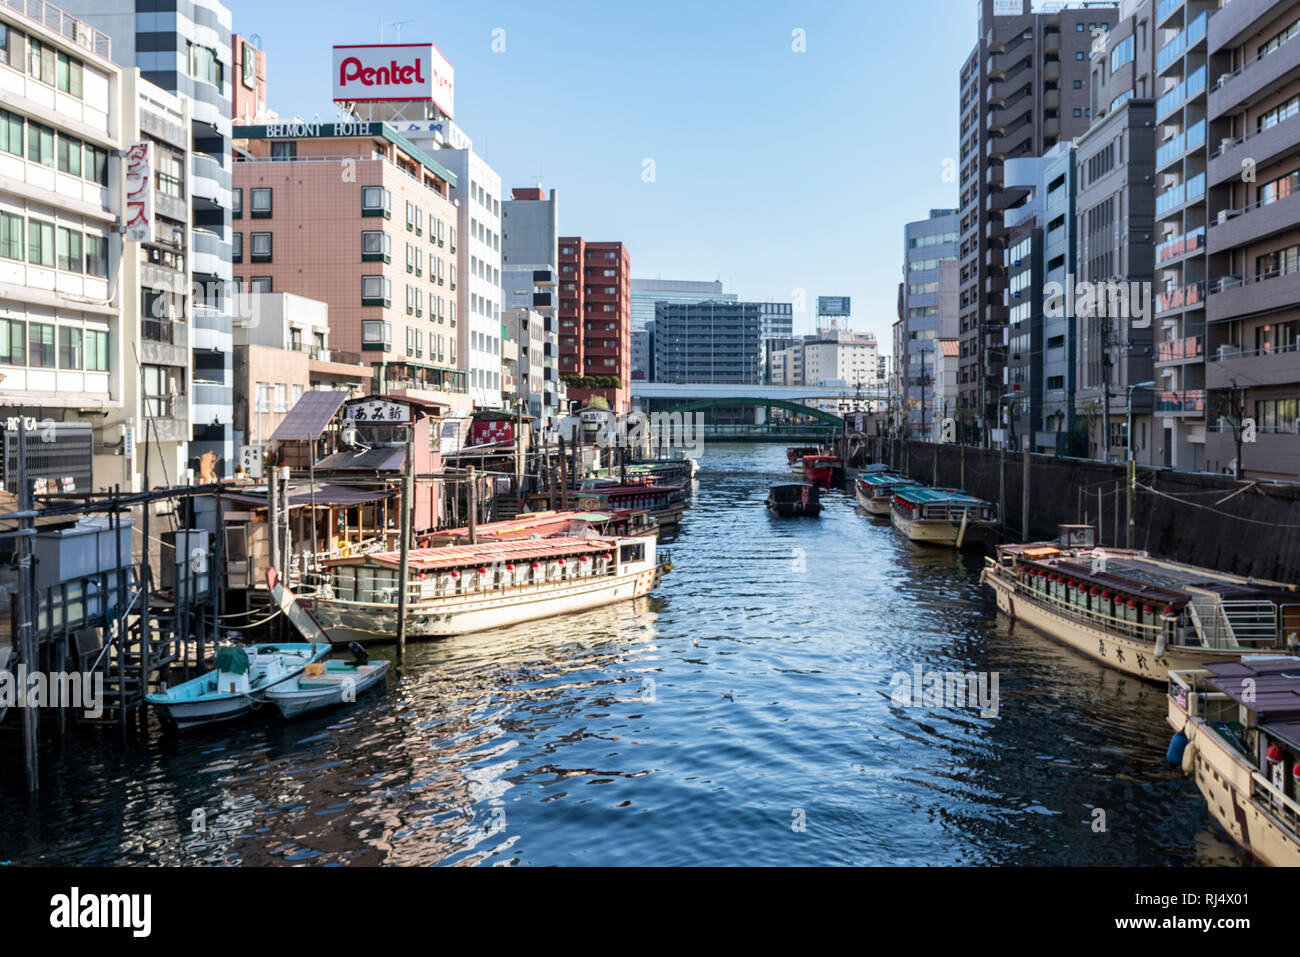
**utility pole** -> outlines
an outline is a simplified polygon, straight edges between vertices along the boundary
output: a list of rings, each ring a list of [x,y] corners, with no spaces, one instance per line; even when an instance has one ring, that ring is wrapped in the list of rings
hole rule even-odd
[[[405,460],[400,490],[399,541],[399,573],[397,655],[399,662],[404,659],[406,642],[408,594],[409,590],[409,562],[413,520],[412,469],[413,443],[408,440],[407,454]]]
[[[469,465],[467,471],[467,495],[468,529],[469,545],[477,544],[477,480],[474,465]]]
[[[1134,522],[1134,508],[1136,485],[1136,462],[1131,460],[1127,463],[1128,469],[1126,523],[1126,548],[1133,549]]]
[[[1030,542],[1030,486],[1031,464],[1030,450],[1026,448],[1022,453],[1023,460],[1022,481],[1022,542]]]
[[[34,525],[32,487],[27,471],[27,431],[21,417],[18,425],[17,460],[18,490],[19,532],[16,544],[19,584],[18,645],[21,663],[30,672],[37,670],[36,653],[37,639],[34,633],[32,601],[35,590],[33,551]],[[22,710],[22,730],[24,746],[24,762],[28,792],[35,792],[38,788],[37,709],[25,706]]]

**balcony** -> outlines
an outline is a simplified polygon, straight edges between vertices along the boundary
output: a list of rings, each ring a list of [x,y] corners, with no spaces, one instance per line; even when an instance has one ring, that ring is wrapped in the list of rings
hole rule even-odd
[[[1157,295],[1156,308],[1157,314],[1193,307],[1199,306],[1203,303],[1205,294],[1205,284],[1202,280],[1169,289]]]
[[[1003,221],[991,218],[986,220],[985,229],[985,235],[987,240],[994,241],[1005,239],[1007,231]]]
[[[534,270],[532,282],[536,286],[552,286],[556,285],[555,273],[548,269],[543,270]]]
[[[1300,377],[1300,353],[1295,350],[1258,350],[1242,352],[1224,348],[1216,355],[1209,358],[1206,365],[1206,386],[1211,389],[1232,387],[1234,383],[1263,387],[1294,385]]]
[[[1265,168],[1282,156],[1293,152],[1300,137],[1300,114],[1294,114],[1265,130],[1253,132],[1243,137],[1225,142],[1211,156],[1208,167],[1209,185],[1216,186],[1240,176],[1243,168],[1242,159],[1251,159],[1256,168]]]
[[[1157,171],[1170,165],[1181,158],[1189,151],[1200,148],[1204,145],[1206,136],[1206,120],[1200,120],[1185,131],[1162,144],[1156,151],[1156,167]]]
[[[1239,210],[1222,211],[1220,220],[1211,224],[1209,235],[1209,251],[1213,253],[1224,252],[1247,244],[1264,240],[1281,233],[1294,229],[1300,221],[1300,194],[1293,194],[1274,202],[1262,205],[1257,203]]]
[[[1207,322],[1222,321],[1267,312],[1293,308],[1300,299],[1300,272],[1266,275],[1249,278],[1237,276],[1222,277],[1211,286],[1211,292],[1207,302]]]
[[[1165,363],[1173,363],[1202,358],[1204,354],[1204,335],[1198,335],[1170,341],[1157,343],[1155,360],[1156,364]]]
[[[1184,0],[1160,0],[1157,6],[1156,19],[1156,26],[1161,29],[1170,28],[1172,25],[1168,23],[1175,13],[1180,12]]]
[[[1157,122],[1164,122],[1168,116],[1181,107],[1186,102],[1205,90],[1207,79],[1207,67],[1202,65],[1184,80],[1168,91],[1157,100],[1156,109]]]
[[[1209,30],[1212,49],[1220,50],[1245,41],[1252,34],[1259,32],[1284,11],[1289,4],[1284,0],[1257,0],[1246,3],[1224,3],[1211,20]]]
[[[1202,173],[1191,178],[1185,183],[1181,183],[1160,194],[1156,198],[1156,213],[1158,217],[1163,216],[1188,202],[1196,201],[1204,196],[1206,185],[1206,174]]]
[[[547,293],[534,293],[532,297],[533,308],[539,311],[548,310],[553,310],[555,307],[553,293],[545,292]]]
[[[986,277],[985,284],[985,292],[992,296],[1000,296],[1006,292],[1007,288],[1007,280],[1005,276],[990,275]]]
[[[1300,45],[1292,39],[1260,57],[1250,59],[1239,70],[1219,77],[1208,98],[1208,114],[1210,119],[1217,119],[1231,112],[1235,112],[1253,105],[1277,92],[1291,80],[1300,61]]]
[[[1205,236],[1206,230],[1203,226],[1184,234],[1174,237],[1156,246],[1156,263],[1157,267],[1170,263],[1188,254],[1205,248],[1206,244]]]
[[[1044,78],[1050,82],[1059,82],[1061,74],[1061,65],[1058,59],[1046,63],[1044,69]]]
[[[1163,73],[1187,52],[1195,48],[1206,36],[1209,17],[1208,10],[1198,16],[1182,31],[1157,52],[1156,63],[1157,73]]]
[[[1155,393],[1155,407],[1154,411],[1158,414],[1171,415],[1197,415],[1204,416],[1206,403],[1206,390],[1162,391]]]

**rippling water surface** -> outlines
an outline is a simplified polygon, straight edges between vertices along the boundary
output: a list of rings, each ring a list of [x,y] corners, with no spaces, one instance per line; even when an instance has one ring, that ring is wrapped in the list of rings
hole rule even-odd
[[[0,859],[19,864],[772,864],[1235,864],[1237,856],[1212,833],[1194,784],[1166,768],[1163,691],[1104,669],[1024,627],[1011,629],[978,579],[981,557],[910,545],[883,523],[855,511],[850,495],[831,492],[819,520],[775,520],[762,506],[768,485],[790,480],[780,446],[718,446],[704,454],[696,498],[670,548],[675,568],[652,598],[528,626],[410,646],[405,665],[355,707],[287,724],[274,715],[183,736],[156,732],[124,749],[113,734],[77,733],[44,748],[40,796],[24,795],[15,734],[0,735]],[[995,718],[970,708],[901,707],[891,701],[892,675],[921,669],[998,672],[1001,709]],[[206,831],[194,832],[195,811],[206,817]]]

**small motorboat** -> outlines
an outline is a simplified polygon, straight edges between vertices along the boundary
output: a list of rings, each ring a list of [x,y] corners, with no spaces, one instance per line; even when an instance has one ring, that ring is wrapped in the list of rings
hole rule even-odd
[[[381,683],[389,670],[390,662],[386,660],[370,662],[362,645],[354,642],[350,647],[355,661],[332,660],[308,664],[300,674],[269,689],[264,694],[265,700],[277,706],[284,718],[289,719],[306,713],[356,701],[360,695]]]
[[[768,509],[775,515],[781,517],[817,517],[821,510],[818,486],[806,484],[779,485],[771,487],[766,502]]]
[[[826,489],[843,487],[845,479],[843,461],[834,455],[807,455],[802,460],[802,472],[805,483],[816,485]]]
[[[222,647],[217,652],[215,668],[205,674],[165,690],[147,695],[145,699],[179,730],[232,720],[245,714],[260,705],[259,694],[300,673],[310,664],[320,661],[333,650],[329,643],[282,643]]]

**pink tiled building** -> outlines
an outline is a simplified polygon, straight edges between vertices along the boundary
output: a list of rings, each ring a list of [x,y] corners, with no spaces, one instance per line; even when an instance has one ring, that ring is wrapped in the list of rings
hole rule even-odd
[[[271,122],[263,125],[234,127],[234,275],[237,286],[253,291],[290,292],[328,303],[331,348],[359,354],[362,363],[377,367],[381,391],[448,405],[453,414],[467,414],[471,408],[458,351],[456,210],[448,195],[456,177],[388,125],[376,122]]]

